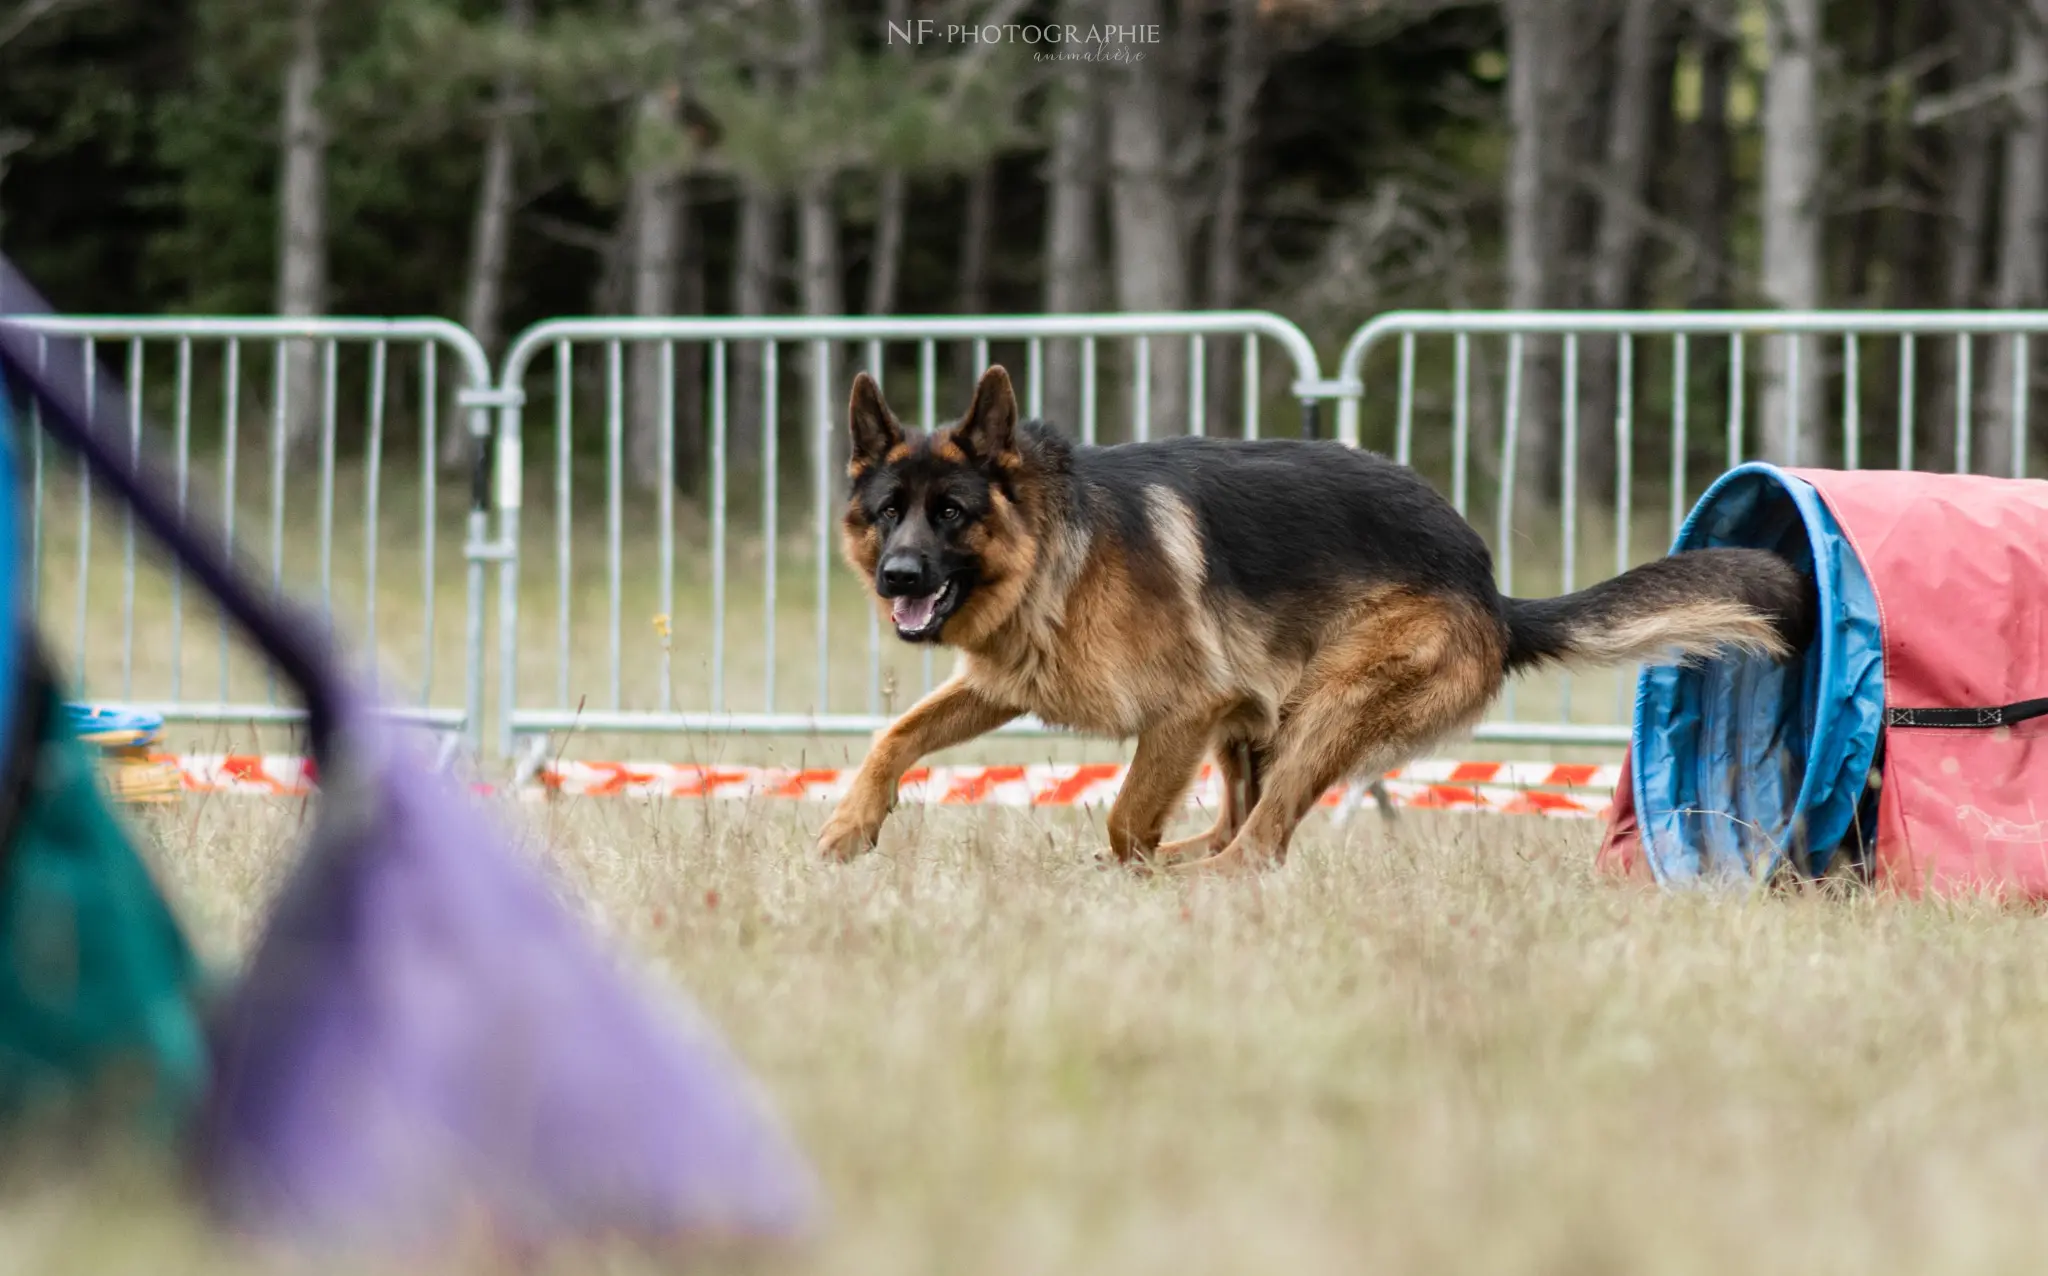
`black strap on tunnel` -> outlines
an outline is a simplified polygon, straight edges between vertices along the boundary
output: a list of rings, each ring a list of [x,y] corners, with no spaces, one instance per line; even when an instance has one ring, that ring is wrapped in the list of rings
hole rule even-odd
[[[2048,715],[2048,696],[1995,707],[1961,708],[1887,708],[1886,725],[1892,727],[1915,727],[1961,729],[1977,729],[2007,726]]]

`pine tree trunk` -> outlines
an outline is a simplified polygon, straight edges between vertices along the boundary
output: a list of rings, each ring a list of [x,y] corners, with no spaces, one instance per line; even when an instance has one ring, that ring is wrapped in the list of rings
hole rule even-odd
[[[682,248],[683,190],[680,178],[670,175],[635,177],[626,212],[629,236],[630,312],[636,318],[662,318],[674,315]],[[628,346],[629,371],[626,455],[635,480],[649,489],[661,480],[661,446],[664,417],[661,342],[637,342]]]
[[[1207,305],[1213,309],[1233,309],[1243,304],[1243,229],[1245,208],[1247,153],[1253,133],[1253,114],[1264,70],[1259,39],[1257,0],[1229,0],[1229,24],[1226,38],[1214,208],[1207,241]],[[1205,377],[1206,397],[1205,413],[1209,432],[1242,436],[1245,426],[1239,405],[1241,362],[1219,357],[1222,351],[1212,351]]]
[[[1724,6],[1716,6],[1706,20],[1695,20],[1701,67],[1700,115],[1689,136],[1684,205],[1695,258],[1687,303],[1695,310],[1724,310],[1731,305],[1730,233],[1734,192],[1729,105],[1731,78],[1740,50],[1725,26],[1734,20]]]
[[[2048,0],[2030,0],[2025,9],[2012,14],[2012,76],[2015,86],[2011,125],[2006,136],[1997,303],[2001,310],[2033,309],[2048,301],[2048,261],[2044,261],[2044,218],[2048,218],[2048,118]],[[1991,380],[1984,388],[1985,397],[1995,408],[1974,414],[1979,426],[1973,468],[1977,473],[2010,474],[2014,458],[2011,434],[2014,419],[2013,380],[2017,369],[2028,377],[2024,397],[2031,398],[2031,368],[2015,369],[2015,345],[2010,339],[1996,338]]]
[[[1668,97],[1668,84],[1656,83],[1665,17],[1663,0],[1624,0],[1615,47],[1615,77],[1608,110],[1600,216],[1591,265],[1589,303],[1596,310],[1632,309],[1639,301],[1646,221],[1650,197],[1651,145],[1661,103],[1659,89]],[[1587,490],[1603,497],[1612,492],[1616,469],[1619,345],[1613,338],[1599,338],[1588,344],[1582,479]]]
[[[292,54],[284,74],[277,312],[286,317],[317,317],[328,309],[326,151],[329,130],[320,97],[324,79],[322,34],[325,0],[297,0],[292,23]],[[287,344],[287,445],[296,452],[317,444],[322,426],[322,366],[315,343],[297,342]]]
[[[966,188],[959,276],[959,310],[966,314],[986,314],[990,306],[989,272],[995,201],[995,170],[992,161],[976,169],[969,177]]]
[[[512,217],[516,198],[514,178],[514,121],[524,105],[521,84],[509,72],[499,78],[485,139],[481,177],[475,209],[464,308],[464,324],[494,360],[498,356],[502,335],[504,282],[510,246]],[[470,453],[468,422],[459,414],[449,418],[440,438],[440,462],[445,470],[465,465]],[[509,32],[525,34],[532,25],[532,0],[505,0],[503,24]]]
[[[1945,236],[1945,284],[1943,304],[1954,309],[1980,309],[1992,298],[1986,285],[1991,245],[1994,185],[1999,146],[1997,112],[1979,108],[1961,113],[1950,133]],[[1915,468],[1939,470],[1953,467],[1956,451],[1954,400],[1960,355],[1955,341],[1921,341],[1922,372],[1912,461]],[[2001,72],[2005,32],[1990,16],[1970,6],[1954,11],[1955,35],[1962,49],[1955,61],[1956,88],[1965,89]]]
[[[630,177],[625,214],[630,264],[630,311],[637,318],[665,318],[675,313],[677,283],[682,254],[685,189],[681,174],[669,163],[639,163]],[[634,481],[648,488],[677,479],[673,470],[663,473],[662,438],[665,425],[672,428],[673,419],[664,415],[662,399],[675,393],[674,382],[664,385],[661,343],[645,342],[630,345],[626,453]],[[642,91],[636,105],[636,122],[642,137],[672,133],[678,126],[679,88],[671,82]],[[674,24],[679,14],[677,0],[640,0],[639,16],[651,31]]]
[[[1057,87],[1060,94],[1047,180],[1049,186],[1044,245],[1044,309],[1049,313],[1084,313],[1100,303],[1096,288],[1099,268],[1098,223],[1101,207],[1101,182],[1098,164],[1102,136],[1101,107],[1091,66],[1073,63],[1061,77]],[[1081,354],[1078,341],[1048,341],[1045,348],[1045,407],[1047,418],[1077,437],[1081,424]],[[1078,25],[1089,20],[1093,7],[1084,0],[1067,0],[1061,11],[1061,22]]]
[[[774,313],[783,217],[783,202],[773,191],[751,179],[742,184],[732,285],[732,312],[742,316],[764,316]],[[763,346],[757,342],[740,342],[732,352],[729,401],[731,408],[728,441],[728,461],[732,474],[758,473],[763,453]]]
[[[1947,170],[1952,121],[1909,121],[1903,131],[1901,153],[1894,168],[1902,188],[1901,206],[1893,211],[1883,255],[1892,281],[1886,300],[1900,309],[1931,309],[1946,305],[1945,251],[1948,239],[1946,219]],[[1941,7],[1924,2],[1913,5],[1902,39],[1912,49],[1937,47],[1951,38],[1951,24]],[[1921,83],[1926,94],[1939,95],[1951,87],[1955,58],[1932,67]],[[1887,384],[1872,388],[1896,401],[1896,376]]]
[[[1508,109],[1512,134],[1507,176],[1507,306],[1517,310],[1543,310],[1563,304],[1567,232],[1560,195],[1572,182],[1565,156],[1573,112],[1567,80],[1577,7],[1562,0],[1508,0]],[[1519,406],[1518,487],[1524,500],[1541,504],[1557,501],[1562,455],[1558,412],[1560,381],[1555,342],[1532,339],[1526,342],[1522,400]]]
[[[1893,112],[1873,109],[1860,131],[1857,186],[1862,197],[1871,204],[1859,212],[1852,227],[1845,278],[1845,295],[1863,306],[1875,308],[1886,304],[1887,299],[1878,295],[1873,274],[1884,237],[1886,210],[1876,204],[1874,197],[1885,184],[1890,148]],[[1889,73],[1898,54],[1899,21],[1902,7],[1899,0],[1873,0],[1869,13],[1870,41],[1862,72],[1871,82]]]
[[[1763,121],[1762,280],[1765,293],[1772,305],[1789,310],[1817,309],[1823,301],[1820,189],[1824,136],[1819,104],[1820,0],[1782,0],[1770,9],[1769,33],[1770,63],[1766,78]],[[1779,337],[1765,342],[1759,412],[1763,456],[1782,463],[1822,464],[1822,369],[1817,359],[1818,344],[1808,337]],[[1797,359],[1796,389],[1792,378]]]
[[[1945,255],[1944,305],[1958,309],[1980,308],[1988,300],[1986,292],[1986,258],[1991,225],[1991,198],[1997,142],[1995,132],[1978,112],[1968,113],[1952,132],[1949,182],[1947,186],[1947,251]]]
[[[1186,116],[1175,105],[1175,87],[1168,80],[1163,58],[1151,56],[1117,68],[1108,106],[1117,304],[1123,311],[1180,311],[1190,304],[1189,268],[1182,198],[1173,164],[1174,122]],[[1149,406],[1143,423],[1139,418],[1135,393],[1126,416],[1131,438],[1145,432],[1156,438],[1185,431],[1187,410],[1187,345],[1183,339],[1154,338],[1150,342]],[[1124,26],[1155,26],[1163,23],[1160,0],[1108,0],[1106,20]]]
[[[871,315],[893,314],[897,304],[906,214],[907,180],[901,168],[891,166],[883,168],[877,179],[877,213],[868,279],[865,312]],[[888,0],[885,6],[885,23],[898,27],[907,20],[907,0]],[[890,42],[889,53],[900,60],[909,57],[911,46],[903,42]]]
[[[834,316],[844,313],[843,284],[834,173],[819,168],[805,175],[798,190],[798,227],[801,274],[800,294],[805,315]],[[814,348],[804,350],[802,357],[809,389],[802,418],[806,423],[807,449],[817,443],[810,435],[821,428],[809,406],[814,403],[834,404],[839,397],[838,372],[839,356],[838,343],[825,343],[823,365],[819,365]],[[802,67],[807,83],[818,84],[827,71],[827,13],[823,0],[803,0]],[[843,449],[843,428],[826,428],[825,439],[830,451],[812,461],[836,469],[835,460]]]
[[[675,455],[678,484],[695,491],[709,459],[708,407],[708,343],[684,341],[675,348],[675,370],[677,381]],[[706,313],[707,291],[704,235],[694,214],[691,184],[687,178],[682,182],[680,242],[674,313],[695,317]],[[726,373],[730,376],[730,348]],[[730,403],[728,380],[728,413]]]
[[[994,166],[992,161],[981,166],[968,176],[963,200],[962,233],[956,279],[959,286],[955,312],[965,315],[984,315],[990,311],[989,274],[995,198]],[[972,346],[962,343],[958,348],[954,383],[963,395],[968,394],[984,369],[971,366]]]
[[[890,168],[882,171],[877,182],[877,218],[868,279],[865,312],[872,315],[894,314],[897,304],[904,239],[907,193],[907,181],[902,169]]]
[[[820,173],[807,176],[798,194],[798,225],[801,274],[801,300],[805,315],[832,316],[844,313],[838,219],[831,174]],[[801,358],[809,390],[801,416],[808,433],[819,429],[809,406],[816,402],[834,403],[838,397],[839,344],[824,342],[824,366],[818,365],[815,346],[802,349]],[[843,431],[833,430],[829,434],[835,457]],[[817,383],[822,378],[822,395]]]
[[[634,224],[630,209],[624,209],[609,232],[605,236],[605,243],[598,255],[598,273],[592,284],[589,313],[596,315],[617,315],[629,312],[631,296],[631,252]]]

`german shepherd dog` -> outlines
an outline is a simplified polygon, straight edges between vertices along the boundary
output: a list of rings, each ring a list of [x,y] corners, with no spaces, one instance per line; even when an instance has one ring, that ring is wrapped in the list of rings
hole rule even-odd
[[[1589,666],[1698,657],[1728,646],[1784,659],[1805,643],[1814,611],[1809,580],[1787,560],[1763,550],[1718,549],[1676,554],[1563,598],[1524,601],[1497,592],[1487,546],[1451,506],[1409,468],[1336,442],[1186,438],[1103,447],[1074,445],[1041,421],[1020,422],[1010,377],[999,365],[986,370],[962,419],[929,435],[904,429],[865,372],[854,379],[850,407],[850,497],[843,516],[843,549],[903,641],[954,646],[963,656],[954,675],[880,733],[851,788],[819,835],[821,853],[848,859],[874,846],[904,773],[923,755],[970,740],[1028,712],[1053,725],[1138,743],[1106,826],[1118,861],[1197,873],[1233,873],[1281,861],[1296,827],[1330,786],[1353,774],[1378,774],[1478,721],[1509,674],[1548,662]],[[1161,846],[1165,825],[1210,754],[1226,783],[1219,819],[1205,835]]]

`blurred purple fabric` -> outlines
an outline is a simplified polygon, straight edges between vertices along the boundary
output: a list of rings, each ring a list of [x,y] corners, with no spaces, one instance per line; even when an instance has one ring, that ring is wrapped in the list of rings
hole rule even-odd
[[[614,966],[476,804],[399,736],[346,678],[324,621],[268,594],[171,498],[172,489],[126,441],[121,392],[77,341],[0,321],[0,363],[44,404],[43,423],[163,541],[293,683],[303,700],[324,790],[311,838],[243,976],[212,1024],[213,1074],[196,1147],[210,1196],[229,1220],[260,1235],[375,1247],[424,1247],[472,1235],[479,1223],[514,1245],[576,1237],[718,1242],[799,1237],[820,1207],[813,1175],[714,1034],[682,1012],[668,1015]],[[0,315],[48,315],[48,302],[0,256]]]
[[[215,1025],[216,1084],[202,1122],[201,1155],[216,1204],[233,1223],[257,1232],[376,1247],[430,1244],[480,1220],[504,1240],[523,1244],[572,1237],[627,1237],[650,1242],[800,1237],[819,1208],[813,1175],[720,1042],[686,1013],[662,1015],[600,951],[469,795],[458,792],[358,703],[339,707],[331,756],[323,757],[323,809],[314,842],[279,903],[242,983]]]

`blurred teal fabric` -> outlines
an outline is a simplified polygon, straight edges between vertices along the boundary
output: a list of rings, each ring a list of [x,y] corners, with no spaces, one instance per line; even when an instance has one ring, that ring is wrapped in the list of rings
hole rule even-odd
[[[199,970],[190,947],[101,785],[95,757],[75,732],[73,719],[44,665],[15,590],[23,574],[11,560],[0,582],[8,641],[0,652],[0,677],[8,710],[0,725],[0,884],[0,1131],[23,1120],[77,1115],[106,1118],[168,1137],[180,1132],[195,1109],[207,1076],[198,1003]],[[18,509],[11,465],[0,459],[0,519],[15,550]],[[0,454],[12,448],[4,385],[0,388]]]

